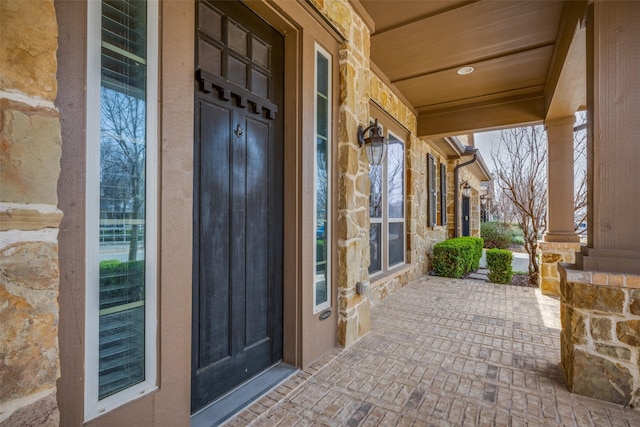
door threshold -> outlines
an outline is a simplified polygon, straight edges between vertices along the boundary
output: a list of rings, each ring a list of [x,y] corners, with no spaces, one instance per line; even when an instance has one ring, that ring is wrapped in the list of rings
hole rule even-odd
[[[254,401],[259,398],[293,374],[299,369],[281,362],[274,365],[222,396],[191,416],[190,427],[211,427],[218,426]]]

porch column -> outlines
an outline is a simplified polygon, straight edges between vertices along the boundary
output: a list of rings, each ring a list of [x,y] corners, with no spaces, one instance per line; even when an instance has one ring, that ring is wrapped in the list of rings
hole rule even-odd
[[[637,67],[640,62],[640,9],[640,2],[610,2],[597,0],[590,7],[587,31],[587,91],[588,113],[587,119],[588,155],[588,243],[578,261],[580,267],[587,270],[640,274],[640,225],[639,221],[640,203],[640,121],[637,116],[640,109],[640,74]]]
[[[545,121],[548,143],[547,158],[548,203],[547,210],[547,232],[544,237],[545,242],[579,242],[579,238],[574,230],[574,178],[573,135],[574,116]]]
[[[637,408],[640,404],[640,361],[637,356],[640,349],[640,225],[638,220],[640,208],[640,119],[640,73],[636,70],[640,60],[640,2],[615,2],[596,0],[589,5],[587,18],[588,188],[588,242],[577,258],[575,265],[560,265],[562,298],[561,303],[562,322],[561,345],[562,364],[568,388],[572,392]]]
[[[557,268],[557,262],[575,263],[575,254],[580,248],[580,240],[574,229],[574,176],[573,127],[576,117],[570,116],[546,121],[546,127],[548,144],[547,157],[547,180],[548,184],[547,225],[548,230],[540,247],[542,254],[541,272],[539,276],[541,292],[546,295],[560,295],[560,278]]]

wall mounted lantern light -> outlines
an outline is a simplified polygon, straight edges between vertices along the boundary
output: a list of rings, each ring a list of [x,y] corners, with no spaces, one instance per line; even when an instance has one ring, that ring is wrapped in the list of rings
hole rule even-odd
[[[462,195],[464,197],[468,197],[470,196],[471,188],[470,183],[469,185],[468,181],[464,181],[461,183]]]
[[[366,154],[370,165],[380,165],[384,160],[386,153],[388,144],[388,140],[381,134],[382,130],[378,124],[378,120],[376,118],[374,124],[364,128],[361,126],[358,127],[358,133],[357,135],[360,148],[364,145]],[[365,137],[370,132],[370,136],[365,138]]]

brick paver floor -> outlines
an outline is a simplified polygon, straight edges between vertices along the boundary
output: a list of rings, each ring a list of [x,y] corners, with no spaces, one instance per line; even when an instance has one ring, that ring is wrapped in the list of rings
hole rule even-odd
[[[373,308],[371,332],[350,348],[332,351],[310,367],[297,373],[227,423],[231,426],[303,426],[307,425],[350,426],[640,426],[640,411],[571,394],[566,389],[559,363],[559,301],[540,295],[539,289],[491,284],[480,281],[426,277],[409,284]]]

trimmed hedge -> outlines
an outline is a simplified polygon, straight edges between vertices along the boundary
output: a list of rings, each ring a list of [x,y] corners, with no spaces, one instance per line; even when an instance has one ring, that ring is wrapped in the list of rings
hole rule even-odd
[[[482,238],[472,237],[460,237],[459,239],[466,240],[473,248],[473,255],[471,259],[471,264],[469,267],[468,271],[476,271],[479,267],[480,260],[482,257],[484,245],[484,241]]]
[[[436,275],[443,277],[460,278],[467,272],[478,269],[480,259],[482,255],[483,241],[481,238],[469,237],[460,237],[440,242],[434,246],[434,270]]]
[[[513,278],[512,265],[513,254],[509,250],[501,249],[494,249],[496,248],[486,250],[486,258],[489,271],[488,278],[493,283],[509,284]]]

